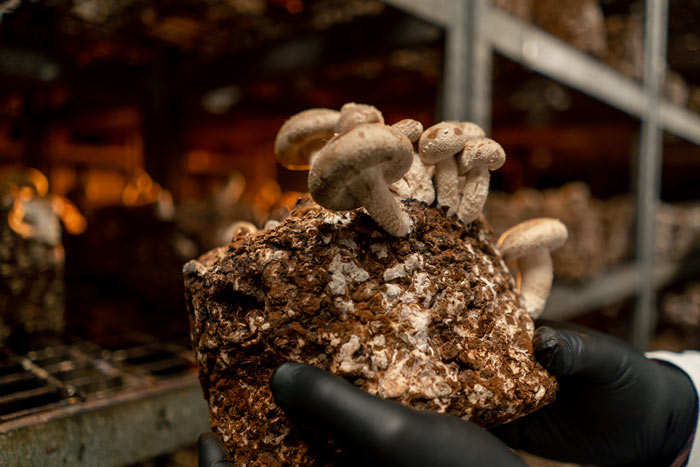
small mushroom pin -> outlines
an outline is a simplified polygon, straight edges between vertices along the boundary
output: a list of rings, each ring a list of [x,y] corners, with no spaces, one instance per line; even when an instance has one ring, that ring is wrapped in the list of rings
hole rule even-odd
[[[490,138],[478,137],[467,141],[458,161],[458,174],[465,176],[464,184],[461,189],[462,193],[458,214],[458,218],[465,224],[469,224],[480,215],[487,198],[490,180],[490,172],[499,168],[505,163],[506,156],[502,146]]]
[[[274,148],[278,161],[286,168],[292,170],[308,170],[315,153],[325,145],[335,134],[335,128],[340,115],[338,111],[327,109],[318,108],[301,111],[287,120],[278,131],[275,141]]]
[[[257,227],[253,224],[249,222],[245,221],[235,221],[226,228],[221,235],[221,244],[227,244],[234,238],[239,236],[256,235],[258,231]]]
[[[504,232],[499,239],[497,245],[504,258],[508,261],[517,260],[519,277],[518,286],[524,308],[533,319],[538,317],[543,311],[550,292],[553,278],[553,270],[551,252],[564,244],[568,236],[567,227],[557,219],[547,218],[536,218],[521,223]]]
[[[335,133],[341,133],[362,123],[375,123],[384,124],[384,119],[382,114],[375,106],[364,104],[351,103],[344,104],[341,108],[339,118],[335,127]]]
[[[422,124],[418,121],[411,119],[403,119],[391,125],[391,127],[401,132],[408,138],[411,143],[416,143],[420,138],[422,134],[424,129]]]
[[[403,175],[403,179],[392,185],[392,189],[401,199],[412,198],[425,203],[430,206],[435,199],[435,189],[432,182],[432,170],[425,166],[417,153],[414,153],[411,168]],[[418,142],[423,132],[423,125],[418,121],[411,119],[404,119],[391,125],[391,127],[401,132],[414,144]]]
[[[408,197],[422,202],[430,206],[435,200],[435,188],[432,181],[432,168],[426,167],[418,155],[414,153],[411,167],[403,176],[403,180],[408,188],[410,194]]]
[[[351,210],[363,206],[372,218],[390,234],[399,237],[407,235],[412,227],[410,217],[389,190],[389,186],[400,179],[410,167],[413,159],[413,148],[406,136],[388,126],[377,124],[361,124],[336,136],[319,151],[309,173],[308,182],[309,190],[313,198],[318,204],[331,210]]]

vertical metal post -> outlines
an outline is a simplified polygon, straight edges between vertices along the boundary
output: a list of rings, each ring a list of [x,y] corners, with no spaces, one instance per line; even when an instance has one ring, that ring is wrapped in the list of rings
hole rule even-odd
[[[649,347],[655,323],[656,293],[654,280],[655,232],[655,213],[660,197],[660,168],[662,149],[662,131],[659,120],[661,92],[665,74],[667,30],[668,0],[646,0],[645,14],[644,61],[644,90],[646,98],[646,106],[642,122],[640,149],[637,180],[637,210],[636,255],[639,272],[639,290],[632,327],[632,342],[638,348],[644,350]]]
[[[446,28],[445,64],[443,88],[443,119],[472,121],[480,125],[488,133],[490,128],[491,108],[491,47],[486,30],[489,4],[488,0],[453,0],[450,4],[451,13]]]

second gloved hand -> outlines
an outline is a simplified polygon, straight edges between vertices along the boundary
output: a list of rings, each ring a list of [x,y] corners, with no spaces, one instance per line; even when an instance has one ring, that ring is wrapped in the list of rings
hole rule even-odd
[[[551,327],[538,328],[533,342],[537,359],[559,380],[560,390],[554,403],[530,415],[491,430],[513,448],[522,449],[543,457],[573,463],[604,465],[634,464],[641,465],[669,465],[682,449],[693,431],[697,418],[697,396],[690,380],[681,370],[668,364],[650,359],[621,341],[592,331],[559,329]]]

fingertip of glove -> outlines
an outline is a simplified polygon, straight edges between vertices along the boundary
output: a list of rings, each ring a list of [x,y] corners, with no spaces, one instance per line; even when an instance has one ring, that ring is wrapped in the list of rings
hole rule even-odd
[[[545,368],[549,367],[554,357],[558,343],[557,335],[557,331],[549,327],[541,327],[536,330],[533,340],[533,346],[536,358]]]
[[[568,373],[570,369],[572,360],[569,349],[567,336],[565,335],[568,331],[556,329],[547,326],[543,326],[536,330],[533,340],[533,345],[535,357],[545,369],[556,375],[564,375]]]
[[[199,447],[211,445],[220,446],[220,440],[217,435],[211,432],[205,432],[199,435],[198,443]]]
[[[198,465],[201,467],[209,467],[217,465],[232,465],[227,463],[229,459],[228,458],[227,449],[224,444],[218,436],[211,432],[205,432],[200,435],[198,439]]]
[[[284,399],[287,393],[294,388],[299,373],[304,370],[305,365],[300,363],[286,362],[276,368],[273,373],[270,379],[270,385],[273,396],[278,402],[282,399]]]

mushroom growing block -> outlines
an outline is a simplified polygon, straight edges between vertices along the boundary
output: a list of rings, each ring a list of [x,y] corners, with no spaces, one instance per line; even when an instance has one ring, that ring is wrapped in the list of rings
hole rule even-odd
[[[367,392],[419,409],[452,414],[486,427],[502,424],[542,407],[554,399],[557,383],[535,360],[532,349],[533,322],[519,305],[513,277],[499,255],[492,232],[481,217],[466,227],[456,219],[447,219],[441,210],[410,199],[402,203],[415,222],[413,232],[403,238],[392,237],[361,210],[339,213],[328,211],[306,196],[298,202],[287,219],[274,229],[236,238],[228,246],[212,251],[185,266],[185,280],[192,340],[213,430],[223,438],[238,465],[342,466],[347,453],[337,440],[330,442],[325,434],[292,424],[273,400],[268,383],[274,369],[285,361],[304,362],[345,377]]]

